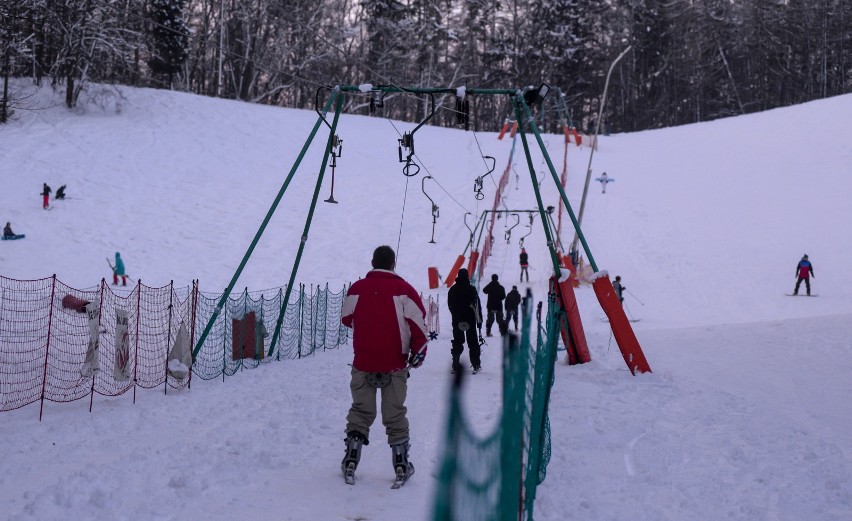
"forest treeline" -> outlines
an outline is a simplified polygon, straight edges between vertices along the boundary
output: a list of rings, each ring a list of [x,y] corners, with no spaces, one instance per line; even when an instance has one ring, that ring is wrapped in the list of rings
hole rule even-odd
[[[0,0],[0,64],[5,78],[24,77],[65,89],[67,106],[74,107],[81,91],[91,84],[150,86],[288,107],[314,108],[317,87],[335,84],[497,88],[514,88],[547,83],[553,88],[539,115],[550,131],[566,120],[584,130],[594,122],[610,63],[630,45],[630,50],[613,69],[604,120],[607,131],[630,131],[689,123],[763,110],[852,91],[852,3],[848,0],[145,0]],[[508,99],[482,97],[471,100],[471,126],[483,130],[496,130],[510,114]],[[382,115],[407,120],[422,118],[427,105],[410,95],[387,96]],[[368,96],[347,98],[348,112],[369,113]],[[450,126],[456,121],[452,110],[441,110],[432,121]],[[455,108],[452,94],[439,99],[443,108]]]

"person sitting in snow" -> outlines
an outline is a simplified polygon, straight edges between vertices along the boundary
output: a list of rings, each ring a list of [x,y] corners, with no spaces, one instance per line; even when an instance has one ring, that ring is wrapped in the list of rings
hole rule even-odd
[[[4,236],[7,237],[11,237],[15,236],[15,234],[12,230],[10,222],[7,222],[5,227],[4,228]]]
[[[811,291],[809,279],[811,275],[815,277],[812,264],[810,262],[807,254],[805,254],[799,262],[796,268],[797,281],[795,287],[793,295],[797,295],[802,281],[804,281],[806,285],[807,295],[811,295]]]
[[[66,185],[61,185],[57,190],[55,194],[55,199],[57,200],[61,200],[65,198],[65,191]]]

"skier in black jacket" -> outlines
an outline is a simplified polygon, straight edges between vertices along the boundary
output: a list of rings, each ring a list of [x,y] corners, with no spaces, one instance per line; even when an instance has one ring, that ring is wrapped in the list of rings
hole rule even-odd
[[[493,273],[491,282],[484,287],[483,292],[488,295],[487,304],[486,336],[491,336],[491,328],[495,320],[495,316],[501,336],[505,334],[507,330],[507,325],[504,319],[503,312],[503,301],[506,297],[505,289],[498,281],[498,275]]]
[[[465,340],[468,346],[470,362],[474,373],[479,372],[481,365],[481,352],[476,329],[481,328],[482,320],[481,305],[477,290],[470,282],[467,269],[461,268],[458,273],[455,283],[448,291],[447,302],[452,318],[452,328],[453,336],[451,353],[453,358],[452,373],[461,369],[460,356],[463,352]]]
[[[506,322],[506,327],[508,330],[509,322],[514,321],[514,330],[518,332],[518,311],[521,300],[521,296],[517,289],[517,286],[513,286],[511,291],[507,295],[505,300]]]

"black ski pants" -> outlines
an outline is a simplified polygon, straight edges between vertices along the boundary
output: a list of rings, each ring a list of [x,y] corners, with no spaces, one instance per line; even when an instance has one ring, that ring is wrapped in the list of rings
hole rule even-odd
[[[488,309],[487,311],[486,330],[487,334],[491,334],[492,326],[496,319],[500,333],[505,334],[507,330],[507,324],[504,319],[503,310],[501,309]]]
[[[801,285],[802,281],[804,281],[806,286],[807,294],[810,295],[811,291],[810,286],[809,277],[799,277],[796,284],[794,292],[794,294],[797,294]]]
[[[506,329],[508,329],[510,322],[514,321],[514,327],[515,331],[518,331],[518,308],[512,309],[506,309]]]
[[[472,367],[480,367],[481,363],[481,354],[479,341],[475,324],[471,324],[467,331],[463,331],[458,328],[458,323],[454,322],[452,330],[453,333],[452,348],[451,352],[453,360],[453,368],[458,369],[460,365],[460,357],[464,349],[464,343],[467,342],[470,362]]]

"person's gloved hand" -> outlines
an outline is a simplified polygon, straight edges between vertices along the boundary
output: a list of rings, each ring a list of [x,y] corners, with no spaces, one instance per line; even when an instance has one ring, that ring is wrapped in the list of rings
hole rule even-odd
[[[412,351],[409,355],[408,360],[409,365],[414,368],[418,368],[422,365],[426,355],[427,348],[423,347],[421,351],[416,353]]]

